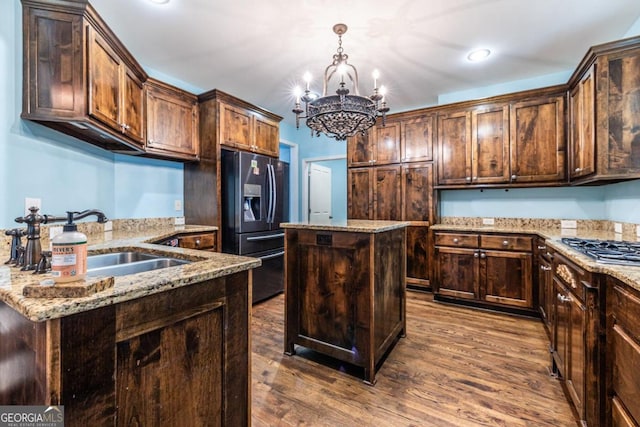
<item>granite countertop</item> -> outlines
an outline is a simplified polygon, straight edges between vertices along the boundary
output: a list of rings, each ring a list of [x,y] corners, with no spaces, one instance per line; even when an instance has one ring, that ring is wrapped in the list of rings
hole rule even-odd
[[[176,288],[228,275],[260,266],[260,259],[221,253],[171,247],[150,243],[181,233],[215,231],[217,227],[203,226],[181,226],[155,230],[107,232],[97,236],[88,235],[89,255],[93,254],[132,250],[158,254],[165,254],[172,257],[190,260],[192,263],[124,276],[115,277],[113,287],[85,297],[75,298],[28,298],[23,296],[23,286],[51,278],[49,273],[36,276],[30,272],[22,272],[16,267],[0,266],[0,300],[33,321],[41,321],[58,318],[101,307],[134,299]]]
[[[608,231],[580,229],[534,228],[511,227],[450,225],[439,224],[431,226],[431,230],[478,232],[536,234],[545,240],[545,244],[561,254],[582,268],[590,272],[609,275],[640,291],[640,266],[629,266],[598,263],[588,256],[569,247],[561,242],[562,237],[572,237],[590,239],[640,241],[640,239],[627,236],[623,239],[621,235]]]
[[[400,221],[391,221],[353,220],[330,220],[326,222],[308,222],[286,223],[280,224],[282,228],[289,229],[305,229],[310,230],[333,231],[358,232],[369,233],[378,233],[406,227],[409,223]]]

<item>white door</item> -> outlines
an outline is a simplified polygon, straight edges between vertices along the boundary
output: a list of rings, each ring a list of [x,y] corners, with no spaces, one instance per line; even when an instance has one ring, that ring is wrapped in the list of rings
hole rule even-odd
[[[331,169],[327,167],[311,163],[309,169],[309,221],[315,223],[329,223],[331,216]]]

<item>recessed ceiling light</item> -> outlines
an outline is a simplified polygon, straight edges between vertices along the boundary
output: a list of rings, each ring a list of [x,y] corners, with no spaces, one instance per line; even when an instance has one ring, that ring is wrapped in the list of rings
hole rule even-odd
[[[153,3],[158,4],[165,4],[169,2],[171,0],[149,0]]]
[[[482,48],[484,49],[477,49],[472,51],[467,55],[467,59],[472,62],[478,62],[483,60],[487,58],[491,53],[492,52],[488,49]]]

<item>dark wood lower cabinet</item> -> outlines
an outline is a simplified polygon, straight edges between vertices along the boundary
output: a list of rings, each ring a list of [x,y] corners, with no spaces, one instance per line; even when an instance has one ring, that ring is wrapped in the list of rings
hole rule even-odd
[[[37,323],[31,322],[5,304],[0,302],[0,325],[14,325],[10,331],[3,331],[0,352],[0,378],[11,378],[10,386],[0,388],[0,405],[64,405],[66,426],[112,425],[125,426],[207,425],[247,426],[250,419],[250,393],[249,300],[250,272],[244,271],[228,276],[57,319]]]
[[[458,233],[438,231],[433,234],[435,246],[434,253],[435,284],[434,291],[435,298],[440,300],[465,301],[469,304],[476,304],[498,309],[503,308],[512,308],[527,314],[535,314],[533,298],[534,293],[533,276],[532,236],[521,235]]]
[[[406,281],[408,287],[412,287],[421,290],[430,290],[431,288],[429,277],[431,262],[429,259],[429,245],[428,226],[420,225],[411,225],[406,228],[406,234],[407,246],[406,250],[407,256],[407,276]]]
[[[284,352],[290,355],[295,354],[295,345],[300,345],[354,365],[364,368],[364,381],[374,385],[376,368],[384,355],[405,331],[405,228],[373,233],[338,231],[324,231],[286,228],[285,242],[286,259],[285,272],[285,329]]]

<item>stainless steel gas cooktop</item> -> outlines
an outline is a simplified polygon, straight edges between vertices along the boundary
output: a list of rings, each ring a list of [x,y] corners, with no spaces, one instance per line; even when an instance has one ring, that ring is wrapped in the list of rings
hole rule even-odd
[[[569,246],[578,251],[583,253],[601,263],[625,265],[640,266],[640,242],[619,241],[590,239],[570,238],[562,238],[562,243]]]

